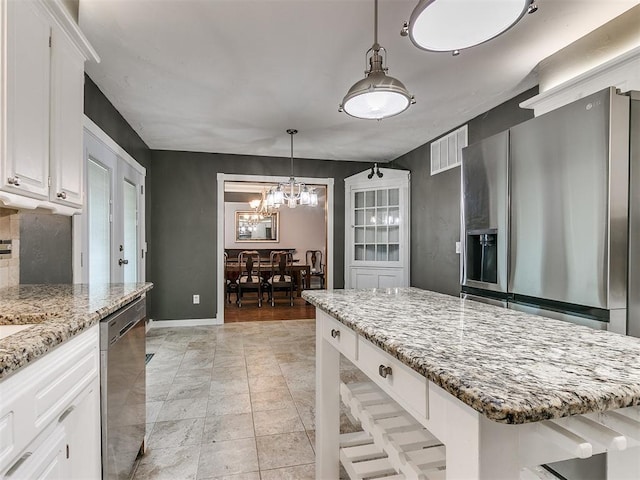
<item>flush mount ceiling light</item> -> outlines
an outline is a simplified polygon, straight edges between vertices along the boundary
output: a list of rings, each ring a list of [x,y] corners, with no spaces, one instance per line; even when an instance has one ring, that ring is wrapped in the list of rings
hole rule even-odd
[[[385,59],[387,54],[385,49],[378,44],[377,36],[378,16],[378,1],[374,0],[374,45],[364,54],[368,61],[368,68],[365,72],[365,78],[355,83],[346,94],[338,110],[356,118],[379,120],[399,114],[406,110],[411,104],[415,103],[414,97],[409,93],[402,82],[392,77],[386,75],[387,69]]]
[[[420,0],[411,15],[408,27],[408,33],[411,40],[417,47],[428,51],[445,52],[454,52],[487,42],[503,33],[512,27],[527,13],[533,13],[538,9],[533,0],[493,0],[489,1],[469,0]]]
[[[299,132],[295,129],[289,129],[285,131],[291,136],[291,173],[288,183],[281,183],[267,194],[267,205],[273,205],[273,207],[278,208],[285,203],[290,208],[295,208],[298,203],[301,205],[318,206],[318,196],[315,189],[310,189],[303,183],[296,181],[293,172],[293,136]]]

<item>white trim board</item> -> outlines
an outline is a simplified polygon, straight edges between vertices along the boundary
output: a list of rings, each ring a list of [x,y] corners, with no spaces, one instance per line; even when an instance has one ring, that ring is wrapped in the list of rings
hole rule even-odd
[[[327,221],[326,230],[327,239],[326,258],[326,268],[329,273],[326,279],[326,289],[333,289],[334,264],[333,260],[334,252],[334,178],[295,177],[297,181],[312,185],[326,185],[326,217]],[[244,175],[217,173],[217,219],[224,219],[224,181],[240,181],[273,183],[288,182],[289,177],[280,176]],[[221,287],[225,285],[224,274],[224,264],[222,260],[224,256],[224,221],[217,221],[217,246],[216,250],[217,260],[217,283],[218,287],[217,302],[217,313],[216,318],[224,324],[224,307],[226,300],[225,289]]]
[[[223,322],[221,319],[213,318],[206,318],[204,319],[187,319],[165,320],[149,320],[148,325],[148,329],[156,328],[179,327],[209,326],[223,325]]]

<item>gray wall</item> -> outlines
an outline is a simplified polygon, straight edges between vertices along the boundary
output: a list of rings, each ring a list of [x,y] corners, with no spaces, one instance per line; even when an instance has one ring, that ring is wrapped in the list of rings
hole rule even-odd
[[[154,195],[151,210],[146,213],[153,219],[148,237],[154,241],[148,252],[149,278],[155,284],[153,298],[151,302],[151,317],[157,320],[192,318],[214,318],[217,311],[216,254],[217,244],[217,173],[274,176],[288,176],[290,171],[290,160],[285,158],[165,151],[152,151],[152,171],[147,180],[153,191],[163,193]],[[344,178],[371,167],[370,163],[296,159],[295,168],[296,175],[301,177],[334,178],[334,270],[333,275],[335,288],[343,288],[344,267]],[[198,305],[192,305],[192,294],[199,294],[202,302]]]
[[[72,228],[71,217],[57,215],[34,213],[26,211],[20,211],[20,284],[39,284],[72,283]]]
[[[412,173],[411,180],[411,285],[417,287],[457,296],[460,291],[459,277],[460,257],[455,251],[455,243],[460,237],[460,167],[430,176],[430,142],[414,150],[394,160],[390,165],[399,168],[409,169]],[[504,130],[533,117],[533,111],[519,108],[519,103],[537,94],[536,87],[467,122],[469,145]]]

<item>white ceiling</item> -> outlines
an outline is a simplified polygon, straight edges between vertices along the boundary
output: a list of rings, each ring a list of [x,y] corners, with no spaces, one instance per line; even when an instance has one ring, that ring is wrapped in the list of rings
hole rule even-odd
[[[404,21],[408,19],[418,0],[380,0],[379,5],[379,43],[387,49],[389,74],[403,81],[418,102],[405,113],[380,122],[354,119],[336,110],[348,88],[364,75],[366,50],[373,44],[373,0],[80,0],[79,24],[103,60],[100,64],[87,64],[88,74],[152,150],[157,149],[289,157],[290,141],[286,128],[298,128],[294,143],[294,157],[388,162],[537,84],[534,67],[545,58],[637,4],[640,0],[538,0],[539,11],[526,17],[509,32],[485,44],[462,52],[458,57],[418,50],[408,38],[398,35]]]

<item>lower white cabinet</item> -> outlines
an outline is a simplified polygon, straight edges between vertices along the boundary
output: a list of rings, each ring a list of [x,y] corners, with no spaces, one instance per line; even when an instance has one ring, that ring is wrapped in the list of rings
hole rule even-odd
[[[100,441],[99,332],[97,325],[68,341],[0,383],[0,478],[45,478],[74,479],[101,478]]]

